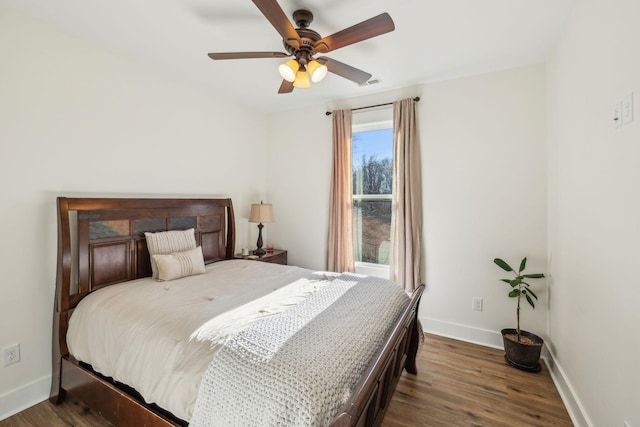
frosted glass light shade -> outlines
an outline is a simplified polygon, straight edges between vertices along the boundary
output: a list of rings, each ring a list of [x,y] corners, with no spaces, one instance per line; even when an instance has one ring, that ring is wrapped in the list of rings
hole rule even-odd
[[[311,76],[311,81],[315,83],[319,82],[327,75],[328,69],[325,65],[321,64],[315,60],[311,60],[308,65],[308,71]]]
[[[287,81],[292,82],[295,80],[296,76],[299,66],[298,62],[294,58],[284,63],[279,66],[279,72],[283,79]]]
[[[301,65],[296,74],[296,77],[293,83],[293,86],[299,88],[308,88],[312,85],[311,84],[308,73],[304,66]]]

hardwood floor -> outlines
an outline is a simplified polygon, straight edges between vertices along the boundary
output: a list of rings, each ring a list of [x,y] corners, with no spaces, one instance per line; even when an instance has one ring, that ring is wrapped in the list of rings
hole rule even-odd
[[[98,415],[93,413],[77,401],[68,400],[57,406],[52,404],[47,400],[29,408],[11,417],[0,422],[0,426],[5,427],[107,427],[111,427],[111,424],[105,421]]]
[[[457,426],[513,427],[517,426],[536,427],[569,426],[573,425],[544,363],[541,373],[529,373],[518,370],[506,364],[503,357],[504,351],[427,334],[423,348],[418,358],[418,376],[403,373],[383,423],[383,427],[416,426]]]
[[[418,359],[418,376],[403,374],[383,423],[383,427],[396,427],[439,426],[532,427],[573,426],[566,410],[544,364],[542,372],[535,374],[522,372],[505,364],[503,351],[427,334],[424,347]],[[66,401],[57,407],[45,401],[7,419],[0,422],[0,427],[70,427],[107,427],[111,425],[75,401]]]

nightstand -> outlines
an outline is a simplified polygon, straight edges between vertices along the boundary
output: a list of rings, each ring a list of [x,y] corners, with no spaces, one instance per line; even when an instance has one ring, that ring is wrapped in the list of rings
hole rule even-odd
[[[235,258],[239,258],[252,260],[272,263],[284,265],[287,265],[287,250],[274,249],[273,251],[268,252],[261,256],[258,256],[258,258],[250,258],[247,256],[243,256],[240,254],[235,254]]]

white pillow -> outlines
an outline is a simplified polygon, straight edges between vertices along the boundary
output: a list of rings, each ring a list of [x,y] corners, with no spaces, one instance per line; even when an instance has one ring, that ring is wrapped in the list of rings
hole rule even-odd
[[[194,230],[195,229],[191,228],[187,230],[175,230],[153,233],[145,232],[146,241],[151,260],[152,274],[152,278],[158,278],[158,269],[153,255],[163,255],[195,249],[196,245]]]
[[[205,268],[202,250],[200,246],[194,249],[182,252],[179,252],[166,255],[153,255],[152,257],[156,262],[158,270],[158,281],[168,281],[192,275],[205,273]]]

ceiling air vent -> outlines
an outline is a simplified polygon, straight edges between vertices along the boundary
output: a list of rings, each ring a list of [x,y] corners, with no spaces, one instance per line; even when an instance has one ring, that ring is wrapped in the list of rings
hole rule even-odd
[[[382,81],[378,78],[373,78],[363,83],[357,84],[361,87],[377,84],[381,82]]]

